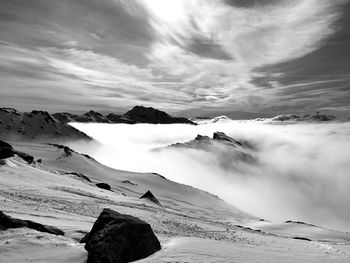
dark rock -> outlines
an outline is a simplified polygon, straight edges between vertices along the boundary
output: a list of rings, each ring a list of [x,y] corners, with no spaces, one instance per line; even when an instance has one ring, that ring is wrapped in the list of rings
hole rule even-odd
[[[121,214],[110,209],[104,209],[94,224],[91,230],[81,241],[81,243],[85,243],[85,248],[88,252],[88,256],[87,263],[121,263],[135,261],[147,257],[161,249],[160,243],[149,224],[133,216]]]
[[[316,227],[316,225],[311,224],[300,221],[287,220],[287,221],[284,222],[287,223],[291,223],[304,225]]]
[[[19,157],[26,161],[28,164],[32,164],[34,160],[34,157],[26,153],[17,151],[14,153]]]
[[[301,240],[308,241],[313,241],[311,239],[303,237],[293,237],[293,239]]]
[[[154,196],[152,192],[148,190],[145,194],[140,197],[140,199],[147,199],[158,205],[161,205],[157,198]]]
[[[195,138],[195,140],[204,141],[209,141],[210,139],[210,137],[209,136],[205,136],[198,134]]]
[[[56,227],[44,225],[28,220],[24,220],[13,218],[5,214],[1,211],[0,212],[0,230],[6,230],[10,228],[20,228],[25,227],[36,230],[41,232],[45,232],[50,234],[59,235],[64,235],[64,232]]]
[[[42,163],[42,159],[38,159],[37,162],[41,164]]]
[[[9,158],[14,156],[15,152],[15,151],[11,145],[6,142],[5,142],[1,140],[0,141],[0,159],[4,159]]]
[[[220,141],[224,141],[242,146],[242,145],[243,144],[238,141],[226,135],[225,133],[221,132],[215,132],[213,135],[213,139],[216,140]]]
[[[103,189],[111,191],[111,186],[109,184],[105,183],[96,183],[95,185],[100,188]]]

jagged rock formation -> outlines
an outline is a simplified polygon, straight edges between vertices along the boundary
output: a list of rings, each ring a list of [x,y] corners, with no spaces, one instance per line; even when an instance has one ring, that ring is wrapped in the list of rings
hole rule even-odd
[[[148,190],[145,194],[140,197],[140,199],[147,199],[154,203],[158,205],[161,205],[157,198],[154,196],[152,192]]]
[[[201,148],[205,146],[210,145],[213,143],[218,143],[230,146],[237,148],[249,148],[249,146],[245,141],[244,143],[236,140],[226,135],[225,133],[221,132],[217,132],[213,133],[213,138],[208,137],[210,136],[197,135],[195,139],[191,141],[183,143],[177,143],[170,146],[172,147],[176,147],[197,148]]]
[[[34,139],[39,140],[44,140],[75,139],[91,140],[91,138],[73,127],[62,122],[54,118],[46,111],[33,111],[29,113],[23,113],[11,108],[0,108],[0,136],[5,139],[28,140]]]
[[[0,230],[6,230],[12,228],[20,228],[25,227],[33,229],[42,232],[44,232],[56,235],[64,235],[64,232],[56,227],[44,225],[28,220],[23,220],[14,218],[5,214],[1,211],[0,212]]]
[[[228,136],[222,132],[214,132],[212,139],[208,136],[199,135],[193,140],[186,142],[173,144],[164,148],[182,148],[203,150],[208,152],[212,152],[216,154],[222,154],[226,157],[221,160],[227,159],[229,155],[230,156],[235,159],[251,163],[251,164],[257,161],[256,157],[253,154],[253,146],[249,143],[245,141],[239,141],[232,138]],[[158,150],[163,150],[161,149],[155,149]]]
[[[85,248],[88,252],[88,258],[87,263],[121,263],[135,261],[147,257],[152,254],[161,249],[160,243],[149,224],[133,216],[121,214],[110,209],[104,209],[94,224],[91,230],[81,241],[81,243],[85,243]]]

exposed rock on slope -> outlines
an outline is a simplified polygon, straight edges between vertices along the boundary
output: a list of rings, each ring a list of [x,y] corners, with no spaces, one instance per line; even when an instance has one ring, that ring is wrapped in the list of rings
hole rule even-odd
[[[105,183],[96,183],[96,186],[102,189],[111,191],[111,186],[109,184]]]
[[[15,152],[15,151],[11,145],[5,142],[0,140],[0,159],[4,159],[9,158],[14,156]]]
[[[44,232],[56,235],[64,235],[64,232],[57,228],[52,226],[43,225],[29,220],[24,220],[13,218],[5,214],[1,211],[0,212],[0,230],[6,230],[10,228],[20,228],[25,227],[33,229],[42,232]]]
[[[33,111],[29,113],[23,113],[14,109],[6,108],[0,108],[0,136],[5,139],[28,140],[32,139],[43,140],[77,139],[90,140],[92,139],[90,137],[71,126],[55,119],[48,112],[42,111]]]
[[[140,197],[140,199],[147,199],[154,203],[158,205],[161,205],[157,198],[154,196],[152,192],[148,190],[145,194]]]
[[[8,143],[0,140],[0,159],[4,159],[12,157],[16,155],[27,162],[29,164],[33,163],[34,159],[34,157],[28,154],[23,152],[17,151]]]
[[[161,249],[160,243],[149,224],[133,216],[121,214],[110,209],[104,209],[94,224],[91,230],[80,242],[85,243],[85,248],[88,252],[88,258],[87,263],[121,263],[135,261],[146,257]]]

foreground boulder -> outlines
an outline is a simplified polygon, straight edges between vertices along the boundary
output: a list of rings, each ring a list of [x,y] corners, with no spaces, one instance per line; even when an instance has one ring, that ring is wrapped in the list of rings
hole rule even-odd
[[[81,243],[85,243],[85,248],[88,252],[88,258],[87,263],[121,263],[135,261],[147,257],[152,254],[161,249],[160,243],[149,224],[133,216],[121,214],[110,209],[104,209],[94,224],[91,230],[81,241]]]
[[[15,151],[11,145],[6,142],[5,142],[1,140],[0,141],[0,159],[4,159],[9,158],[14,156],[15,152]]]
[[[0,230],[6,230],[10,228],[20,228],[25,227],[36,230],[41,232],[45,232],[50,234],[59,235],[64,235],[64,232],[57,228],[52,226],[43,225],[29,220],[24,220],[13,218],[12,217],[5,214],[1,211],[0,212]]]

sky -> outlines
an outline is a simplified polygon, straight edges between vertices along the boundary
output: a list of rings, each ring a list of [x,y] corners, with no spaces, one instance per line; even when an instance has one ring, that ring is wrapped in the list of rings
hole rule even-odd
[[[150,106],[164,110],[174,115],[194,116],[203,115],[213,116],[224,114],[238,117],[252,113],[259,116],[289,113],[311,113],[317,111],[350,117],[350,0],[112,0],[0,0],[0,106],[24,110],[43,109],[51,112],[62,111],[80,112],[92,109],[104,112],[124,112],[136,105]]]

